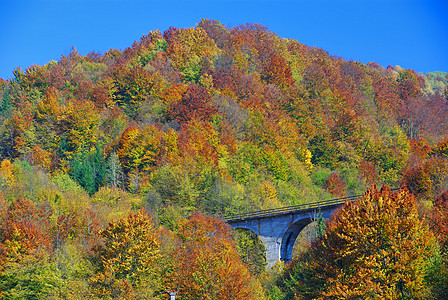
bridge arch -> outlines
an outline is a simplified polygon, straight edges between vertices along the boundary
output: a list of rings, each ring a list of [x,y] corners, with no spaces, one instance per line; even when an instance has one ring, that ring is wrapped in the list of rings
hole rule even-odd
[[[233,230],[240,229],[248,230],[256,234],[264,245],[266,251],[265,255],[268,268],[272,267],[277,261],[283,261],[287,262],[291,261],[293,248],[295,241],[302,230],[311,223],[317,220],[318,213],[315,211],[306,211],[301,213],[285,215],[275,218],[254,218],[246,220],[234,221],[229,222],[229,223]]]
[[[307,226],[317,220],[311,217],[307,217],[300,219],[289,226],[287,230],[283,236],[280,251],[280,259],[287,263],[292,260],[292,254],[294,245],[297,238],[300,233]]]
[[[249,229],[259,236],[266,249],[267,268],[274,266],[276,262],[282,260],[288,262],[292,259],[292,253],[294,244],[301,231],[309,224],[318,219],[325,220],[329,219],[334,212],[347,201],[354,201],[363,195],[356,195],[343,198],[331,199],[318,202],[266,210],[243,213],[227,216],[226,220],[233,229],[240,228]]]
[[[240,229],[247,230],[248,230],[258,235],[259,233],[254,227],[251,223],[240,223],[233,225],[232,223],[231,228],[234,230]]]

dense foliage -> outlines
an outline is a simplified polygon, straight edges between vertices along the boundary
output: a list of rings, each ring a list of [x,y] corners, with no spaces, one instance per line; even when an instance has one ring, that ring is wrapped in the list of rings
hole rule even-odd
[[[448,272],[446,254],[448,213],[446,199],[448,168],[448,74],[443,72],[420,74],[408,69],[349,61],[291,39],[281,38],[261,25],[248,24],[229,28],[217,21],[202,20],[193,28],[152,31],[126,49],[81,55],[75,50],[45,65],[14,69],[11,80],[0,79],[0,294],[4,299],[61,298],[67,299],[108,298],[164,299],[163,289],[176,288],[196,299],[229,299],[228,292],[237,299],[248,298],[299,296],[300,289],[285,288],[280,266],[278,273],[264,273],[263,246],[248,233],[238,232],[236,245],[228,228],[210,215],[220,217],[226,214],[291,205],[361,193],[372,185],[406,186],[416,199],[404,192],[396,193],[372,191],[366,194],[364,203],[370,207],[383,192],[393,204],[392,215],[400,206],[412,212],[407,230],[432,230],[436,238],[423,253],[433,265],[427,276],[424,289],[420,273],[412,273],[419,288],[406,287],[406,295],[443,295]],[[312,258],[315,268],[325,268],[335,288],[313,281],[307,295],[336,295],[341,286],[353,286],[350,280],[341,283],[336,273],[353,268],[352,260],[338,269],[316,258],[317,245],[299,255]],[[341,220],[344,210],[357,220],[363,218],[357,204],[343,209],[328,227],[328,232],[320,243],[334,248],[331,237],[348,226]],[[386,224],[399,225],[391,214],[383,228],[391,230]],[[404,285],[391,276],[387,281],[395,287]],[[302,270],[306,259],[291,264]],[[363,266],[353,272],[372,272]],[[360,222],[359,238],[366,234]],[[375,279],[374,286],[383,286]]]
[[[302,299],[421,299],[428,295],[428,284],[424,278],[428,271],[436,251],[436,242],[434,236],[419,218],[415,198],[405,190],[393,193],[386,186],[380,192],[375,188],[367,191],[364,197],[353,203],[349,202],[334,215],[324,236],[316,241],[308,253],[294,261],[286,272],[285,286],[287,291]]]

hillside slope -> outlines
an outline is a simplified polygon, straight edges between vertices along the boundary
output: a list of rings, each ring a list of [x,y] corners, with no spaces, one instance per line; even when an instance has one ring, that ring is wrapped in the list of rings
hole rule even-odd
[[[123,51],[112,49],[103,54],[93,52],[83,56],[73,49],[68,55],[44,65],[14,70],[14,78],[0,83],[0,297],[54,297],[79,299],[94,293],[96,297],[162,297],[159,292],[169,286],[181,286],[201,295],[213,279],[224,284],[214,287],[224,294],[230,288],[263,300],[261,283],[247,274],[258,275],[264,271],[263,245],[246,233],[237,233],[240,254],[247,266],[239,261],[232,235],[223,223],[198,212],[220,217],[226,214],[292,205],[362,193],[373,184],[406,185],[415,195],[423,212],[436,197],[448,188],[448,104],[447,73],[435,72],[424,75],[397,66],[384,68],[374,62],[365,64],[331,56],[324,50],[304,45],[297,41],[279,37],[261,25],[250,24],[227,28],[217,21],[201,20],[195,28],[170,28],[164,32],[152,31]],[[188,276],[206,278],[205,285],[192,285]],[[276,278],[264,278],[265,292],[272,289]],[[203,275],[197,266],[204,261],[209,263]],[[110,263],[124,257],[128,260],[119,264]]]
[[[203,20],[194,28],[170,28],[162,34],[156,29],[123,51],[112,49],[104,54],[92,53],[82,56],[75,50],[58,61],[14,71],[14,80],[1,82],[0,129],[0,160],[25,161],[35,168],[50,174],[67,174],[91,194],[105,186],[113,186],[144,195],[148,205],[177,205],[184,208],[227,213],[249,209],[259,209],[300,203],[327,197],[358,193],[372,183],[398,184],[404,171],[413,164],[418,145],[430,147],[447,137],[447,106],[445,73],[424,75],[397,67],[384,68],[375,63],[364,64],[331,56],[322,49],[308,47],[294,40],[280,38],[263,26],[250,24],[227,29],[217,21]]]

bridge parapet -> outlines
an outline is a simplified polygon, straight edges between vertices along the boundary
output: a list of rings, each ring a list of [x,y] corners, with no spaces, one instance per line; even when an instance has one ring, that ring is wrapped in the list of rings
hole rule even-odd
[[[264,218],[269,217],[273,217],[279,215],[289,214],[298,212],[303,211],[312,211],[322,209],[326,209],[343,204],[347,201],[351,201],[352,202],[363,196],[361,195],[352,196],[330,199],[321,201],[302,204],[291,206],[282,207],[273,209],[263,210],[237,214],[234,214],[226,216],[225,219],[228,223],[237,222],[252,219]]]

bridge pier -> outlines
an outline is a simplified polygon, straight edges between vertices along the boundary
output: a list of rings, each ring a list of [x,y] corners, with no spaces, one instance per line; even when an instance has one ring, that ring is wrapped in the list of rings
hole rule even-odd
[[[272,237],[259,236],[259,237],[266,249],[266,256],[267,268],[269,269],[273,267],[277,262],[281,260],[280,254],[281,242],[279,239]]]

